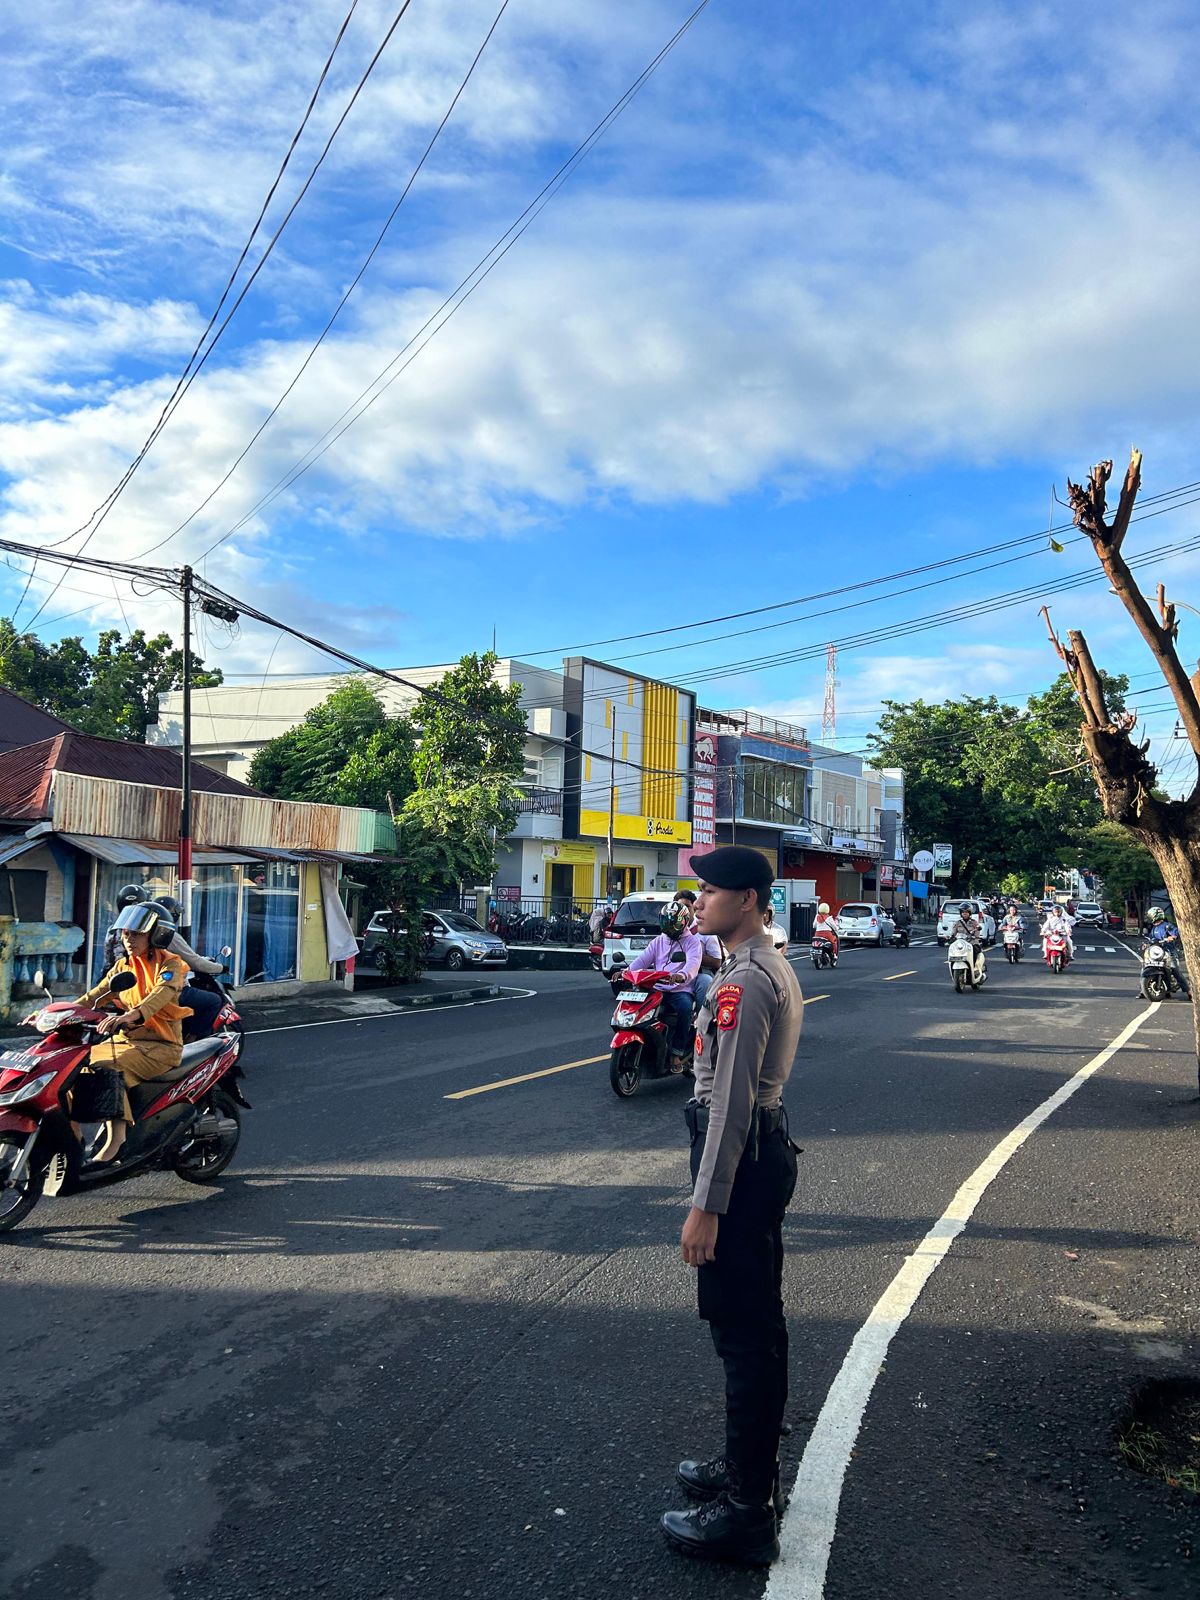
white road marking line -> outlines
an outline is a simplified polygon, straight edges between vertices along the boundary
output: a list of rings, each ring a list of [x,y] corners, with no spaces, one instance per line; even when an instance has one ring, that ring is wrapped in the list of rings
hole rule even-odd
[[[988,1187],[1034,1131],[1126,1045],[1140,1026],[1160,1009],[1157,1001],[1132,1020],[1111,1043],[1084,1065],[1001,1140],[960,1187],[949,1205],[898,1271],[856,1335],[827,1396],[801,1460],[781,1538],[781,1561],[771,1572],[763,1600],[822,1600],[844,1478],[870,1396],[890,1345],[929,1280],[971,1218]]]
[[[525,998],[535,997],[539,991],[529,990],[519,990],[514,993],[464,1002],[442,1005],[398,1007],[388,1012],[370,1012],[363,1015],[263,1028],[245,1030],[247,1037],[277,1032],[355,1023],[359,1024],[402,1016],[424,1015],[451,1010],[460,1010],[478,1006]]]

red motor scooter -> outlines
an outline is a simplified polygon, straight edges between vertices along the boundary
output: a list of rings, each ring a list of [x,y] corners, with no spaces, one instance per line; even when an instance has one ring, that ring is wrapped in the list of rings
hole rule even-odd
[[[663,1006],[664,994],[655,985],[675,975],[665,970],[648,969],[614,975],[616,1005],[611,1021],[614,1033],[611,1045],[610,1082],[615,1094],[626,1099],[636,1093],[642,1078],[684,1077],[690,1069],[690,1057],[677,1065],[673,1064],[670,1043],[675,1020]]]
[[[1063,972],[1069,964],[1070,958],[1066,936],[1059,932],[1053,932],[1044,938],[1044,955],[1047,964],[1055,975]]]
[[[0,1234],[13,1228],[30,1213],[44,1193],[64,1197],[114,1183],[156,1167],[170,1169],[187,1182],[204,1184],[213,1181],[231,1162],[240,1138],[240,1108],[250,1109],[239,1088],[241,1034],[229,1028],[184,1046],[179,1067],[127,1090],[134,1119],[117,1159],[89,1164],[73,1127],[69,1095],[95,1050],[94,1067],[104,1067],[106,1038],[96,1030],[106,1013],[69,1000],[47,1005],[24,1021],[42,1036],[27,1049],[0,1054]],[[114,977],[109,993],[119,992],[137,982],[130,972]],[[34,980],[45,991],[41,973]]]

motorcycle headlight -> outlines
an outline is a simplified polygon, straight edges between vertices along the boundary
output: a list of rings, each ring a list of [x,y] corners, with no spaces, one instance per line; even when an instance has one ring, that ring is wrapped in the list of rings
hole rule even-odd
[[[30,1080],[26,1080],[17,1086],[0,1094],[0,1106],[9,1106],[24,1100],[32,1099],[42,1092],[55,1076],[54,1070]]]

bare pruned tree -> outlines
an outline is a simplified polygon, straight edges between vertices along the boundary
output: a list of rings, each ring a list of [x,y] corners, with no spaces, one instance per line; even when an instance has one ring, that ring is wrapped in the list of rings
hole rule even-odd
[[[1096,781],[1104,815],[1125,827],[1155,857],[1169,894],[1191,973],[1200,973],[1200,673],[1189,675],[1178,654],[1176,610],[1160,582],[1155,606],[1142,593],[1121,551],[1141,482],[1141,454],[1134,449],[1114,515],[1107,519],[1106,493],[1113,466],[1111,459],[1093,467],[1086,486],[1068,482],[1068,495],[1076,525],[1087,535],[1116,595],[1128,611],[1161,670],[1176,705],[1181,726],[1197,759],[1196,777],[1186,799],[1168,799],[1155,792],[1157,772],[1149,757],[1149,740],[1135,741],[1132,716],[1109,714],[1101,677],[1083,633],[1069,630],[1065,646],[1051,626],[1048,610],[1043,610],[1051,640],[1069,674],[1083,713],[1082,744]],[[1194,1008],[1198,1079],[1200,1085],[1200,1005]]]

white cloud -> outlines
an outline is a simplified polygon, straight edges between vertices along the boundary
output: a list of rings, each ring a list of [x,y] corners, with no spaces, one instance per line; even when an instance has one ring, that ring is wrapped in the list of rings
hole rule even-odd
[[[370,537],[395,561],[416,534],[511,534],[586,507],[721,502],[771,484],[786,496],[857,472],[1030,461],[1080,466],[1104,440],[1137,437],[1190,478],[1200,347],[1192,265],[1200,253],[1200,165],[1194,145],[1161,121],[1194,54],[1166,7],[1151,14],[1172,60],[1140,41],[1127,94],[1119,60],[1096,68],[1098,111],[1074,98],[1074,69],[1064,57],[1057,95],[1046,95],[1046,67],[1070,22],[1039,8],[949,11],[937,37],[937,74],[898,62],[850,71],[790,99],[778,83],[749,132],[721,110],[737,71],[736,32],[714,27],[659,97],[638,101],[601,166],[560,198],[417,363],[295,489],[222,548],[224,568],[251,582],[289,562],[289,581],[303,583],[324,539]],[[78,525],[104,495],[152,423],[200,322],[205,289],[255,207],[334,30],[334,11],[268,5],[252,18],[142,0],[87,10],[48,0],[18,34],[9,169],[0,207],[33,254],[74,255],[106,278],[103,294],[14,287],[0,306],[0,377],[10,401],[0,431],[0,530],[36,542]],[[571,13],[544,0],[505,19],[430,186],[441,203],[398,234],[297,390],[230,486],[158,560],[190,557],[231,526],[339,414],[541,180],[538,173],[578,135],[659,37],[675,8]],[[307,350],[314,313],[332,305],[372,208],[394,189],[491,14],[481,3],[453,23],[414,6],[312,202],[311,219],[248,305],[245,329],[211,363],[104,529],[105,552],[133,557],[184,520],[225,472]],[[336,107],[386,14],[382,1],[361,9],[325,109]],[[954,663],[912,656],[904,691],[939,696]],[[885,686],[850,667],[853,705]],[[1061,611],[1088,615],[1086,591]],[[985,667],[1005,683],[1003,652]]]

